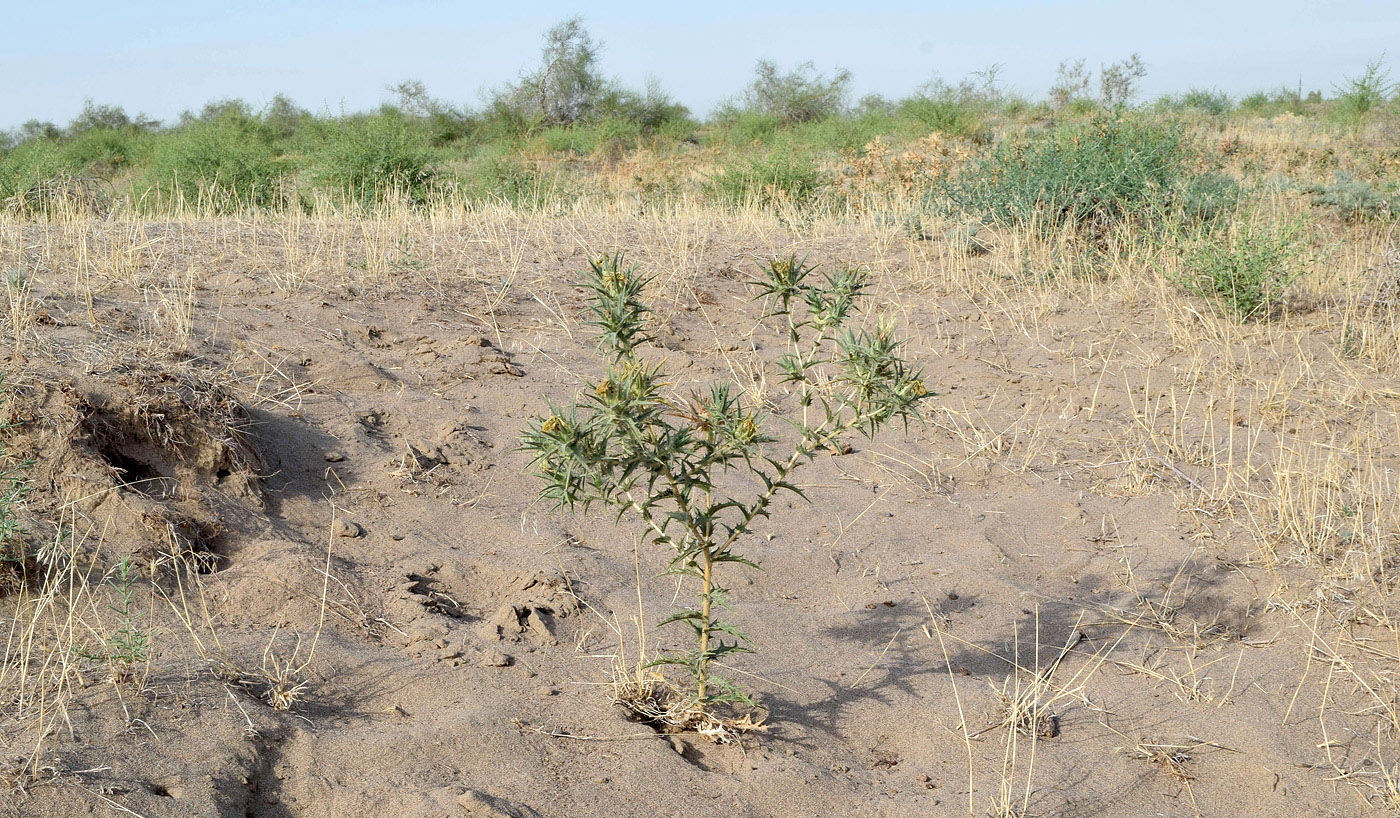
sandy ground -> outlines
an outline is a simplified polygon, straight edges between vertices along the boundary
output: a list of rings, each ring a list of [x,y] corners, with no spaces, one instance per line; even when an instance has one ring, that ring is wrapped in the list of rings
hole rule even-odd
[[[247,432],[214,460],[245,448],[257,458],[196,470],[68,427],[75,466],[49,470],[30,502],[35,511],[60,509],[80,476],[103,494],[77,508],[75,521],[109,521],[75,534],[100,558],[158,553],[172,518],[194,531],[179,542],[212,553],[202,574],[169,569],[136,597],[153,646],[135,681],[115,685],[95,666],[73,684],[42,746],[43,773],[0,806],[0,815],[295,816],[928,816],[932,815],[1147,816],[1362,815],[1379,807],[1338,775],[1321,743],[1362,773],[1393,737],[1379,737],[1363,691],[1316,664],[1313,611],[1270,602],[1307,571],[1261,565],[1247,524],[1192,500],[1213,476],[1140,443],[1167,403],[1216,390],[1242,349],[1255,374],[1279,372],[1322,339],[1302,328],[1291,351],[1244,336],[1195,347],[1163,323],[1149,293],[1117,292],[1109,302],[1065,293],[996,297],[952,280],[920,280],[928,249],[872,242],[859,232],[799,237],[779,228],[703,236],[663,275],[657,310],[661,346],[686,377],[755,383],[782,345],[776,329],[760,326],[743,280],[761,255],[795,249],[820,262],[866,262],[878,271],[878,303],[896,310],[933,390],[928,422],[821,460],[805,474],[813,503],[784,502],[745,548],[765,569],[734,576],[734,617],[757,647],[734,663],[769,713],[770,731],[724,747],[694,735],[661,736],[610,705],[608,683],[620,636],[635,657],[638,608],[650,623],[665,615],[676,592],[664,559],[600,509],[572,516],[541,504],[517,436],[548,399],[565,402],[598,366],[573,282],[588,251],[645,243],[637,233],[589,233],[583,221],[561,221],[506,255],[486,246],[373,274],[354,268],[313,270],[293,288],[275,287],[234,227],[184,226],[186,291],[105,280],[88,306],[59,267],[35,273],[29,343],[6,351],[3,367],[21,405],[54,409],[12,432],[16,446],[43,444],[34,421],[101,406],[113,418],[146,380],[227,390],[231,423]],[[1193,403],[1183,427],[1229,434],[1263,452],[1281,435],[1256,398]],[[21,759],[35,746],[33,708],[5,718],[6,752]],[[1006,698],[1034,697],[1044,718],[1021,732],[1002,724]],[[294,666],[292,708],[268,707],[266,672]],[[137,472],[181,486],[166,493],[101,484]],[[105,603],[90,603],[89,643],[114,627]],[[1287,421],[1320,438],[1337,417]],[[672,645],[677,633],[651,632],[648,652]],[[1320,691],[1328,684],[1335,713],[1319,721]],[[106,477],[81,464],[96,455],[114,467]],[[13,631],[20,593],[10,593],[5,627]],[[24,239],[41,245],[45,228],[29,226]]]

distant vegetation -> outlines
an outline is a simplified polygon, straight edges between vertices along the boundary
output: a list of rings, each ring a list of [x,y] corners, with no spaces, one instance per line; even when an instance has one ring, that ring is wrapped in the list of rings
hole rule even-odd
[[[461,201],[531,202],[579,188],[580,171],[613,173],[612,195],[621,189],[646,201],[682,194],[722,204],[796,208],[820,201],[849,203],[847,179],[832,168],[859,165],[874,150],[938,135],[983,152],[978,178],[943,179],[933,169],[918,180],[928,191],[938,186],[983,217],[1023,219],[1042,194],[1051,195],[1049,222],[1137,210],[1146,186],[1170,187],[1180,199],[1195,184],[1183,168],[1195,159],[1178,144],[1176,124],[1294,115],[1333,124],[1341,132],[1358,134],[1370,123],[1400,119],[1397,87],[1381,60],[1333,88],[1335,99],[1284,88],[1235,99],[1215,89],[1197,89],[1148,101],[1140,100],[1140,82],[1150,67],[1136,54],[1093,71],[1081,60],[1062,63],[1047,99],[1032,100],[1003,89],[998,65],[956,84],[931,79],[900,100],[874,95],[852,100],[850,72],[821,73],[811,62],[788,68],[760,60],[751,83],[703,121],[674,100],[654,79],[638,90],[602,74],[599,45],[576,17],[547,31],[538,64],[513,81],[490,90],[474,109],[431,97],[421,82],[407,81],[389,88],[394,100],[371,112],[311,113],[281,95],[260,109],[239,100],[216,101],[166,124],[91,101],[67,127],[34,120],[0,136],[0,203],[37,212],[80,190],[84,202],[118,203],[152,212],[193,205],[214,213],[273,207],[371,206],[384,200],[422,202],[442,196]],[[1354,219],[1392,212],[1392,188],[1340,175],[1336,186],[1313,191],[1319,201]],[[1100,147],[1123,149],[1105,163],[1081,161]],[[1085,200],[1075,187],[1109,185]]]

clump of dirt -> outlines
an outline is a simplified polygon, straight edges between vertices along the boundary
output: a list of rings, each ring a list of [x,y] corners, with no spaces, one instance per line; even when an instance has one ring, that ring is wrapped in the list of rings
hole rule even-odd
[[[58,376],[41,365],[5,374],[9,398],[2,407],[3,451],[11,461],[22,464],[27,493],[25,508],[33,559],[49,564],[65,549],[93,551],[97,545],[105,558],[128,558],[155,571],[179,564],[207,572],[218,566],[218,543],[232,521],[245,521],[264,507],[260,482],[264,461],[250,432],[251,416],[219,378],[186,365],[168,365],[146,358],[127,358],[100,371]]]

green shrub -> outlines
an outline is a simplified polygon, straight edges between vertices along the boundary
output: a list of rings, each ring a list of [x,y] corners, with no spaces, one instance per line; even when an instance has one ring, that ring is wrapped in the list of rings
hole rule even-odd
[[[719,115],[714,135],[712,141],[730,145],[744,145],[754,143],[772,144],[782,128],[782,124],[778,117],[767,113],[752,111],[726,111]]]
[[[576,16],[556,24],[545,33],[539,69],[523,76],[517,84],[507,87],[496,95],[495,103],[503,108],[512,110],[519,118],[547,125],[564,125],[590,117],[609,85],[597,65],[602,43],[595,42],[585,28],[581,17]]]
[[[136,131],[105,128],[91,128],[63,142],[63,154],[65,165],[74,172],[107,178],[128,167],[138,161],[139,143],[143,137]]]
[[[1301,250],[1293,229],[1275,224],[1264,226],[1242,224],[1223,234],[1202,235],[1185,255],[1180,282],[1188,291],[1214,301],[1227,313],[1241,321],[1267,318],[1278,305],[1287,287],[1301,272]]]
[[[370,203],[398,195],[416,203],[424,201],[434,181],[433,156],[421,131],[416,130],[400,112],[391,110],[348,119],[327,127],[319,150],[317,176],[321,183],[335,193],[363,203]]]
[[[269,137],[274,140],[286,140],[295,136],[313,117],[310,112],[296,104],[294,101],[282,94],[277,94],[260,113],[262,124]]]
[[[579,155],[592,153],[598,147],[598,134],[591,129],[568,126],[556,126],[545,129],[538,135],[546,151],[553,153],[569,153]]]
[[[876,115],[833,117],[792,126],[783,135],[782,141],[788,145],[800,145],[812,150],[838,151],[849,150],[858,150],[878,135],[890,133],[892,123],[889,118]]]
[[[1304,188],[1313,205],[1330,209],[1347,221],[1381,220],[1390,218],[1400,211],[1400,195],[1393,190],[1387,192],[1366,181],[1355,178],[1344,172],[1337,172],[1330,183],[1312,185]]]
[[[1034,225],[1050,233],[1068,225],[1080,230],[1092,225],[1097,231],[1127,220],[1147,221],[1166,214],[1174,191],[1185,175],[1188,147],[1177,127],[1139,117],[1104,117],[1000,145],[985,158],[939,184],[937,191],[943,206],[1003,224]]]
[[[1257,91],[1242,97],[1237,108],[1242,112],[1252,116],[1271,117],[1286,113],[1300,114],[1304,112],[1303,102],[1296,90],[1281,86],[1272,90]]]
[[[1162,98],[1159,102],[1159,107],[1177,111],[1192,110],[1213,116],[1221,116],[1233,110],[1235,104],[1227,93],[1213,89],[1194,88],[1178,96]]]
[[[643,130],[639,124],[630,120],[610,117],[587,123],[575,123],[571,125],[551,127],[541,132],[540,137],[546,150],[552,153],[569,153],[577,155],[590,155],[596,153],[602,146],[615,143],[629,149],[635,148],[642,136]]]
[[[841,113],[845,108],[851,76],[850,71],[838,70],[830,79],[819,73],[812,62],[800,63],[787,73],[781,72],[775,62],[760,59],[755,68],[755,77],[743,95],[743,110],[767,114],[774,117],[784,124],[816,121]]]
[[[0,199],[25,196],[41,188],[52,186],[62,187],[77,180],[87,183],[103,182],[143,160],[144,144],[153,138],[133,129],[116,129],[105,127],[90,127],[82,130],[73,136],[48,139],[40,138],[24,141],[0,157]]]
[[[905,99],[899,104],[898,115],[918,122],[927,129],[984,143],[990,139],[990,130],[986,122],[986,111],[981,105],[948,97],[930,97],[922,96]]]
[[[0,159],[0,201],[23,195],[36,186],[68,169],[60,144],[55,140],[35,139],[21,143]]]
[[[808,204],[815,198],[822,184],[822,173],[811,153],[781,145],[756,156],[738,157],[726,161],[721,170],[708,181],[707,188],[711,197],[721,202],[737,205],[755,204],[766,207],[781,203],[789,203],[800,206]]]
[[[514,205],[536,203],[542,200],[556,185],[550,180],[544,177],[531,165],[512,153],[498,149],[486,151],[469,162],[457,185],[460,195],[467,200],[501,202]]]
[[[644,137],[639,141],[655,148],[674,147],[684,142],[696,142],[698,124],[692,119],[686,117],[670,120],[654,128],[643,130]]]
[[[851,329],[869,279],[861,270],[842,269],[819,280],[810,267],[794,258],[772,261],[756,286],[766,308],[764,316],[787,340],[773,376],[790,385],[789,398],[770,408],[746,401],[743,389],[722,380],[684,391],[660,359],[639,354],[652,340],[647,333],[650,312],[641,296],[649,281],[614,255],[592,261],[587,281],[589,323],[599,331],[599,350],[605,360],[606,372],[570,408],[550,408],[546,416],[533,418],[521,441],[542,484],[541,498],[572,510],[599,504],[609,507],[618,521],[631,518],[645,530],[644,541],[670,550],[669,573],[694,587],[695,603],[666,616],[658,626],[681,625],[692,645],[650,663],[682,667],[689,676],[687,690],[672,688],[667,701],[622,702],[660,728],[705,730],[717,740],[726,740],[750,720],[729,721],[717,707],[753,703],[741,686],[716,672],[732,655],[750,651],[749,638],[726,616],[733,603],[722,584],[726,575],[740,566],[758,567],[742,548],[780,495],[807,496],[795,481],[801,468],[855,433],[871,437],[893,422],[917,418],[920,402],[929,395],[918,371],[901,358],[901,342],[884,320],[871,330]],[[782,443],[772,428],[791,432]]]
[[[1140,82],[1147,72],[1147,65],[1138,53],[1133,53],[1127,58],[1114,63],[1100,65],[1100,87],[1099,102],[1105,109],[1120,109],[1127,106],[1137,95]]]
[[[688,118],[688,111],[665,92],[654,78],[650,78],[642,90],[628,88],[602,75],[598,60],[602,47],[583,26],[582,18],[576,16],[556,24],[546,32],[539,67],[523,75],[519,81],[499,89],[491,97],[482,121],[489,132],[514,136],[529,134],[537,129],[610,120],[622,120],[644,133],[651,133]]]
[[[1346,77],[1343,84],[1334,86],[1337,93],[1338,111],[1344,119],[1358,125],[1363,121],[1371,111],[1384,105],[1396,92],[1397,83],[1391,80],[1389,69],[1385,67],[1383,57],[1367,63],[1365,70],[1360,75]]]
[[[1212,224],[1220,222],[1234,213],[1244,198],[1244,191],[1234,178],[1222,172],[1207,172],[1179,182],[1173,200],[1174,208],[1186,224]]]
[[[623,122],[642,133],[650,134],[668,130],[691,130],[695,126],[686,107],[678,103],[663,89],[655,78],[648,78],[644,89],[640,92],[612,83],[606,84],[594,109],[596,119]]]
[[[127,115],[123,108],[118,106],[96,104],[89,98],[84,104],[82,111],[69,125],[65,132],[69,135],[76,136],[91,130],[123,130],[134,132],[154,130],[160,124],[144,115],[139,114],[134,118]]]
[[[245,207],[277,205],[282,203],[281,182],[285,167],[256,119],[230,115],[218,119],[194,121],[156,139],[147,176],[149,184],[164,193],[174,194],[190,202],[201,202],[222,210],[233,210]]]

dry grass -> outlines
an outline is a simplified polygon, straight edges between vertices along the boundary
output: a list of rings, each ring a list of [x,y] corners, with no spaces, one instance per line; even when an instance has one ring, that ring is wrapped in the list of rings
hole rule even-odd
[[[972,464],[1037,480],[1078,480],[1106,497],[1167,496],[1196,522],[1199,547],[1263,578],[1250,610],[1283,611],[1292,623],[1277,638],[1304,641],[1309,664],[1292,689],[1288,713],[1310,711],[1322,769],[1383,809],[1400,810],[1400,624],[1396,611],[1400,542],[1400,310],[1390,281],[1400,273],[1400,251],[1391,225],[1338,225],[1311,214],[1299,196],[1277,191],[1255,203],[1247,219],[1307,219],[1313,257],[1278,320],[1241,325],[1174,286],[1181,262],[1172,249],[1130,230],[1109,235],[1094,275],[1083,275],[1084,254],[1073,236],[985,229],[987,253],[962,243],[923,240],[880,222],[874,206],[719,210],[684,196],[642,212],[626,197],[575,198],[516,208],[443,202],[434,207],[215,216],[195,208],[157,219],[117,211],[102,218],[63,209],[40,220],[0,214],[0,271],[5,274],[0,334],[14,356],[45,349],[49,302],[73,297],[91,328],[111,332],[107,297],[126,287],[144,294],[139,332],[181,353],[228,330],[199,316],[227,276],[252,276],[272,297],[347,286],[366,299],[399,291],[469,287],[478,297],[453,309],[461,324],[507,345],[501,318],[520,301],[540,305],[539,334],[568,332],[567,310],[546,266],[534,263],[620,249],[658,276],[655,286],[660,321],[683,310],[710,310],[700,295],[720,234],[759,253],[822,251],[855,256],[874,271],[893,312],[921,304],[913,348],[957,373],[994,373],[1005,389],[944,396],[930,426],[943,448],[932,454],[882,448],[875,462],[908,489],[932,497],[953,492],[953,474]],[[1073,645],[1028,647],[1037,660],[1023,668],[1018,634],[1007,676],[990,690],[988,725],[973,728],[949,664],[955,699],[937,707],[956,712],[972,769],[975,743],[991,733],[1003,742],[998,778],[985,802],[999,816],[1031,810],[1036,749],[1057,731],[1063,706],[1092,708],[1096,672],[1111,665],[1193,707],[1224,707],[1236,692],[1245,636],[1233,623],[1187,614],[1194,562],[1152,592],[1143,590],[1130,559],[1121,559],[1128,603],[1096,611],[1121,634],[1086,657]],[[104,632],[91,571],[70,553],[42,583],[11,597],[5,662],[0,668],[6,727],[29,737],[17,782],[34,782],[56,774],[44,742],[63,726],[83,671],[72,650]],[[718,721],[694,707],[663,677],[620,650],[612,653],[611,701],[662,731],[693,730],[723,742],[762,727],[753,720]],[[240,673],[185,605],[182,618],[205,659],[232,685],[254,684],[275,709],[290,709],[304,693],[315,644],[283,646],[274,631],[260,668]],[[1304,179],[1330,172],[1313,160],[1325,151],[1351,156],[1338,138],[1286,119],[1257,127],[1229,125],[1221,138],[1241,140],[1240,159]],[[246,399],[294,409],[307,385],[284,372],[278,351],[245,348]],[[1126,750],[1191,790],[1205,742],[1134,739]],[[882,153],[867,160],[866,175],[893,189],[880,206],[908,206],[905,157]],[[768,389],[742,348],[722,352],[759,397]],[[1119,556],[1131,548],[1105,520],[1096,551]],[[1163,640],[1128,652],[1126,634]],[[420,478],[423,464],[405,454],[405,475]],[[1049,665],[1036,664],[1045,647],[1061,650]],[[736,255],[724,264],[742,272],[751,259]],[[937,630],[945,660],[951,635]],[[934,236],[955,225],[929,222]]]

